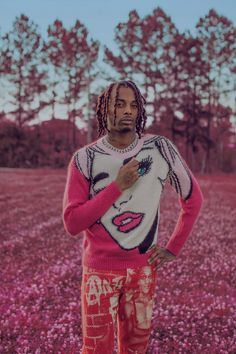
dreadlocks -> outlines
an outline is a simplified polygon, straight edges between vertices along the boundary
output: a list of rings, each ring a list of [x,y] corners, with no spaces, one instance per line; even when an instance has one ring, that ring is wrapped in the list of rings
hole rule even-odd
[[[136,121],[136,131],[141,139],[141,134],[144,130],[147,118],[144,106],[146,104],[146,100],[142,95],[139,89],[133,81],[129,80],[124,80],[122,81],[114,82],[110,84],[106,90],[104,90],[97,100],[96,115],[97,120],[99,124],[98,131],[98,137],[104,133],[109,130],[107,126],[107,122],[108,106],[112,90],[116,84],[115,108],[114,113],[114,125],[116,120],[116,105],[119,92],[119,87],[123,86],[126,87],[130,87],[134,91],[135,97],[137,104],[138,109],[138,113]]]

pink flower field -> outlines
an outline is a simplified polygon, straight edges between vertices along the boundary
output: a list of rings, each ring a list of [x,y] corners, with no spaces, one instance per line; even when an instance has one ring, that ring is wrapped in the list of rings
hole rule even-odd
[[[66,234],[62,221],[62,200],[67,172],[63,170],[40,169],[38,170],[1,168],[0,173],[0,216],[1,228],[0,251],[0,275],[1,279],[0,296],[0,354],[24,353],[45,354],[49,353],[62,354],[81,353],[81,311],[80,298],[82,237],[71,237]],[[177,353],[200,354],[236,354],[236,348],[236,180],[235,175],[222,175],[220,176],[196,176],[202,189],[205,200],[198,221],[180,254],[173,262],[165,264],[158,272],[153,320],[153,326],[148,353],[173,354]],[[167,184],[161,203],[161,221],[159,233],[159,244],[164,246],[173,231],[178,215],[179,207],[177,195],[171,187]]]

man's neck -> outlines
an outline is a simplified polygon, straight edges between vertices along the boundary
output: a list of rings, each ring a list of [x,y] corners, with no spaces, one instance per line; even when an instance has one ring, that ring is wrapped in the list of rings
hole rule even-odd
[[[120,149],[123,149],[129,146],[135,140],[136,134],[137,133],[133,132],[128,134],[116,134],[107,132],[107,141],[113,146]]]

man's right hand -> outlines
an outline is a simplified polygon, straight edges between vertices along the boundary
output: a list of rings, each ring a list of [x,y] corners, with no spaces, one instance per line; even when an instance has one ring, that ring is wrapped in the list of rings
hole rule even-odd
[[[140,175],[138,174],[139,162],[139,161],[134,158],[132,158],[128,163],[121,167],[117,176],[116,181],[123,192],[126,189],[130,188],[138,179]]]

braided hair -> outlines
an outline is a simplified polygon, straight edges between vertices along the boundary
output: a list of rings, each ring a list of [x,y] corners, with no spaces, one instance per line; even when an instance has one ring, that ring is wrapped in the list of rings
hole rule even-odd
[[[99,125],[98,130],[98,136],[105,134],[106,130],[110,132],[107,126],[107,120],[108,106],[112,90],[116,84],[115,108],[114,115],[114,125],[116,120],[116,105],[119,92],[119,87],[123,86],[124,87],[129,87],[133,90],[135,97],[137,103],[138,111],[136,122],[136,131],[138,134],[139,138],[141,138],[141,134],[144,130],[147,118],[145,109],[143,104],[146,104],[146,100],[142,95],[139,89],[133,81],[129,80],[121,80],[123,81],[114,82],[109,85],[108,88],[104,90],[97,100],[96,113],[96,117]]]

